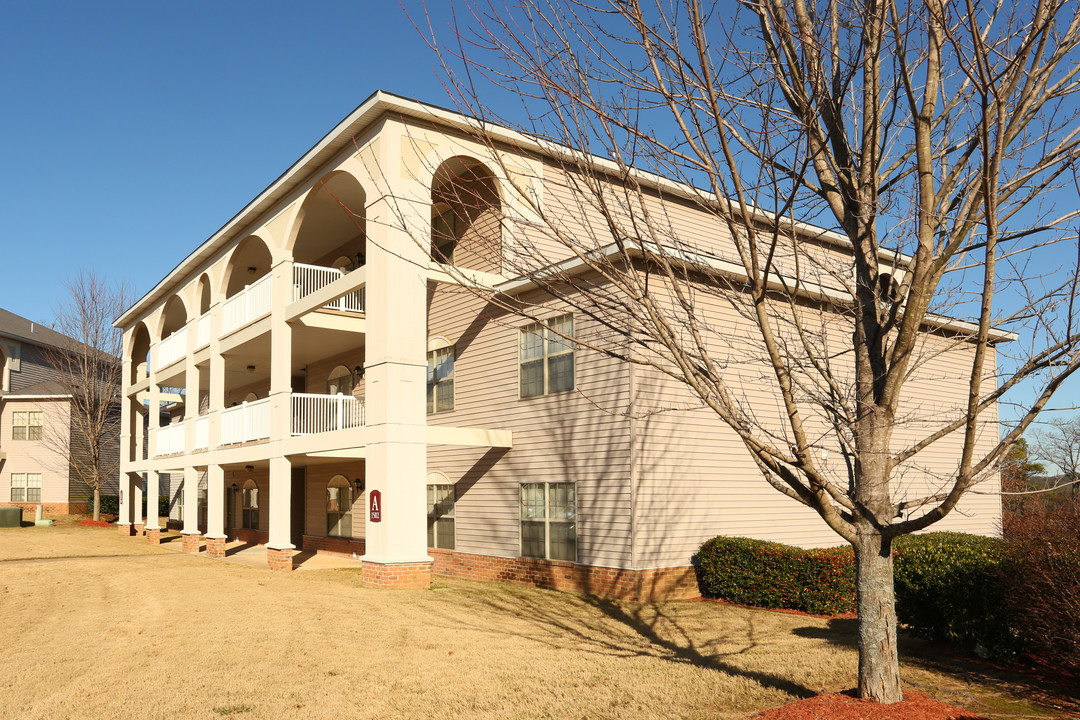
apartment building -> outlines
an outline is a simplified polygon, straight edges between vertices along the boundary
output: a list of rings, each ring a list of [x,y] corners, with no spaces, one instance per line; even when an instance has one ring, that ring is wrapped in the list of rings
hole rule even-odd
[[[49,360],[49,354],[61,348],[70,348],[73,341],[49,328],[0,308],[0,479],[0,506],[18,505],[31,514],[39,504],[46,514],[79,514],[88,512],[93,495],[93,489],[80,479],[78,471],[69,460],[73,437],[78,434],[77,423],[72,423],[71,396],[57,371]],[[109,486],[102,489],[103,493],[116,493],[116,478],[111,478]]]
[[[767,486],[739,441],[709,411],[687,406],[685,389],[662,375],[576,346],[470,292],[450,266],[528,306],[568,337],[596,334],[604,328],[506,271],[516,234],[528,232],[530,210],[506,184],[523,185],[550,210],[571,206],[572,186],[542,147],[508,131],[487,128],[502,144],[500,163],[470,133],[474,120],[379,91],[358,108],[119,318],[125,346],[120,531],[160,542],[158,521],[140,516],[144,477],[147,506],[156,508],[163,474],[185,550],[221,558],[229,538],[264,544],[271,569],[290,570],[295,550],[324,552],[359,558],[364,583],[377,587],[425,587],[434,574],[521,582],[627,597],[696,595],[692,557],[702,540],[723,532],[807,545],[833,545],[839,541],[814,513]],[[991,534],[1001,513],[996,498],[972,497],[948,524],[951,528]],[[912,392],[932,404],[943,397],[939,379],[959,367],[945,355]],[[776,406],[775,399],[748,376],[746,392]],[[689,226],[702,222],[690,204],[673,209]],[[716,305],[717,323],[739,324],[730,307]],[[947,468],[951,444],[944,441],[936,461]],[[466,207],[458,204],[467,185],[468,197],[485,199]],[[844,253],[821,238],[821,253]],[[985,437],[996,437],[996,422],[986,422]]]

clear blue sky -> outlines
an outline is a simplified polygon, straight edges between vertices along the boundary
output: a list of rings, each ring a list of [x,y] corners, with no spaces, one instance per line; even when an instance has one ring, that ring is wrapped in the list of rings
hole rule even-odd
[[[384,2],[329,3],[201,2],[6,3],[0,28],[0,140],[3,150],[0,194],[2,278],[0,306],[35,321],[48,322],[62,291],[58,279],[80,267],[91,267],[113,279],[130,281],[141,296],[377,88],[446,106],[447,99],[436,70],[437,60],[395,0]],[[406,0],[407,11],[423,23],[420,0]],[[436,12],[446,13],[443,1],[432,0]],[[448,15],[434,19],[445,28]]]

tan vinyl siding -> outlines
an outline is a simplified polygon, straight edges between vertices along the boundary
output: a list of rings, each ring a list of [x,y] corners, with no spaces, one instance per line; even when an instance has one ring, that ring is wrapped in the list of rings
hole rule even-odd
[[[575,391],[524,399],[518,399],[518,329],[529,321],[498,314],[463,290],[440,284],[430,292],[429,337],[444,336],[455,346],[455,410],[428,415],[428,424],[513,430],[513,449],[428,447],[428,469],[445,473],[456,486],[456,547],[457,551],[511,557],[519,555],[519,486],[521,482],[577,482],[578,561],[586,564],[628,567],[630,562],[629,423],[623,412],[628,398],[628,370],[625,365],[579,349],[575,358]],[[578,336],[597,332],[586,318],[575,317]],[[552,305],[548,317],[562,313]]]
[[[363,461],[313,465],[306,467],[305,518],[304,534],[323,537],[327,534],[326,489],[331,478],[340,474],[347,478],[352,484],[357,478],[361,479],[365,477]],[[352,539],[363,539],[365,535],[366,492],[357,496],[354,488],[352,511]]]
[[[638,479],[635,548],[642,566],[686,564],[702,541],[717,534],[746,536],[804,546],[830,546],[843,542],[813,511],[779,493],[765,482],[738,436],[710,409],[703,409],[683,384],[651,368],[636,369],[634,399],[638,433],[635,439]],[[785,442],[785,415],[768,365],[754,350],[749,324],[720,298],[703,294],[696,299],[715,322],[715,358],[722,361],[724,380],[753,416],[755,425],[770,431],[773,443]],[[916,441],[960,407],[964,397],[971,347],[939,335],[926,334],[922,342],[927,362],[914,371],[906,386],[893,444],[894,452]],[[956,468],[961,437],[955,434],[937,443],[897,470],[893,486],[896,499],[937,491]],[[997,534],[1001,505],[996,495],[968,495],[956,512],[933,528]],[[824,419],[804,403],[803,410],[808,433],[828,448],[831,443]],[[848,480],[840,454],[833,446],[828,461],[817,460],[843,488]],[[979,447],[984,451],[997,439],[996,414],[989,414],[980,426]],[[837,323],[830,323],[828,337],[832,348],[850,347],[850,333]],[[843,363],[842,352],[833,362]],[[994,490],[992,479],[984,489]]]
[[[66,453],[61,450],[62,444],[67,442],[67,433],[70,423],[70,408],[67,400],[20,401],[9,399],[0,401],[0,449],[7,454],[7,459],[0,463],[0,502],[10,502],[11,473],[41,473],[41,503],[67,503],[72,501],[69,497],[69,468]],[[42,440],[12,440],[12,417],[14,412],[39,412],[43,413]]]

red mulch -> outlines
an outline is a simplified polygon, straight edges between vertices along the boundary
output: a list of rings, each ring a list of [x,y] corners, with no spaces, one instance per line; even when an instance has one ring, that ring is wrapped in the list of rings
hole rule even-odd
[[[100,527],[110,527],[111,523],[107,521],[101,520],[96,520],[98,521],[87,519],[89,520],[82,520],[77,524],[81,526]]]
[[[983,716],[932,699],[919,693],[905,692],[903,701],[888,706],[856,698],[854,690],[841,693],[820,695],[768,710],[756,716],[756,720],[984,720]]]

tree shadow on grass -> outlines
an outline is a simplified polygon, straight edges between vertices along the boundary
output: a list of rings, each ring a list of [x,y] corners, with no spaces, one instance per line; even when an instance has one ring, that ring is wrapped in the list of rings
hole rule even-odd
[[[572,648],[581,652],[619,658],[653,658],[717,671],[731,676],[749,679],[766,688],[777,690],[797,698],[809,698],[819,691],[777,674],[741,667],[732,660],[758,647],[758,632],[753,615],[746,616],[718,631],[710,631],[708,641],[698,640],[675,611],[680,604],[634,603],[556,592],[539,592],[508,587],[505,591],[472,595],[473,601],[491,612],[530,625],[530,631],[510,630],[510,634],[557,649]],[[505,628],[493,628],[470,617],[458,619],[476,630],[506,634]]]

